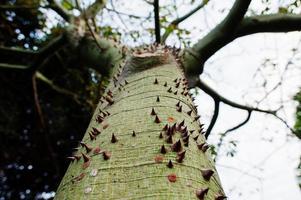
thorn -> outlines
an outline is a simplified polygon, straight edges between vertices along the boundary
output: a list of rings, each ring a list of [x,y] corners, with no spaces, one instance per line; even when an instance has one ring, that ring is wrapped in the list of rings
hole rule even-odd
[[[174,94],[174,95],[178,95],[177,94],[178,91],[175,91]]]
[[[192,110],[191,110],[186,113],[190,116],[191,116],[192,112]]]
[[[197,141],[197,140],[199,136],[199,135],[196,136],[192,138],[196,141]]]
[[[177,155],[177,159],[176,157],[177,162],[182,163],[185,157],[186,151],[185,149],[183,152],[179,152]]]
[[[111,106],[114,102],[114,101],[110,96],[106,96],[105,99]]]
[[[155,108],[152,108],[151,115],[156,115],[156,113],[154,109]]]
[[[170,132],[170,133],[172,136],[175,132],[177,128],[177,124],[175,122],[170,129],[171,129]]]
[[[178,88],[180,84],[180,82],[176,83],[175,87]]]
[[[132,137],[136,137],[136,134],[134,130],[132,133]]]
[[[172,88],[171,87],[166,91],[170,93],[172,92]]]
[[[188,136],[188,132],[187,131],[181,134],[182,139],[183,138],[189,137]]]
[[[161,140],[163,137],[163,136],[162,132],[160,132],[159,137]]]
[[[105,151],[104,150],[103,155],[104,160],[106,160],[110,159],[111,155],[111,153],[107,151]]]
[[[126,81],[125,79],[125,85],[129,84],[128,83],[127,79]]]
[[[73,156],[70,156],[66,158],[71,161],[75,161],[77,159]]]
[[[100,134],[101,133],[97,128],[93,127],[92,128],[92,132],[91,133],[95,136]]]
[[[180,152],[182,149],[182,145],[180,139],[178,141],[174,143],[171,147],[172,151],[176,152]]]
[[[90,140],[96,140],[96,136],[94,135],[90,132],[89,134],[90,138]]]
[[[73,155],[73,156],[78,162],[81,158],[81,156],[79,155]]]
[[[158,95],[156,101],[156,102],[160,102],[160,99]]]
[[[188,94],[188,91],[187,91],[182,94],[185,96],[189,95]]]
[[[182,112],[182,105],[178,107],[177,108],[176,110],[179,112]]]
[[[165,82],[164,85],[164,87],[167,87],[167,82]]]
[[[90,147],[86,144],[82,142],[80,142],[80,145],[85,148],[87,154],[88,153],[93,149]]]
[[[203,189],[199,189],[196,191],[196,195],[199,200],[204,200],[205,195],[208,193],[209,188],[205,188]]]
[[[163,128],[162,130],[165,131],[168,129],[168,124],[166,124]]]
[[[169,135],[166,139],[166,142],[170,144],[174,143],[173,142],[172,137],[172,135]]]
[[[158,84],[158,81],[156,77],[154,83],[154,84]]]
[[[88,162],[90,159],[90,157],[89,157],[83,153],[81,153],[84,160],[84,162]]]
[[[100,123],[105,119],[99,115],[96,117],[96,122]]]
[[[205,141],[204,143],[198,144],[197,143],[198,148],[204,152],[204,154],[209,147],[209,146]]]
[[[111,143],[116,143],[118,141],[115,135],[114,136],[114,132],[113,134],[112,132]]]
[[[155,122],[156,123],[160,123],[161,121],[157,115],[156,115],[154,123]]]
[[[194,119],[194,121],[197,121],[200,117],[201,116],[196,116]]]
[[[209,181],[214,172],[213,170],[209,169],[201,169],[201,173],[203,177],[206,181]]]
[[[189,131],[191,135],[195,130],[190,130],[191,131]]]
[[[183,126],[185,122],[185,120],[183,120],[179,125],[179,126]]]
[[[162,145],[160,151],[160,153],[165,154],[167,153],[167,151],[164,145]]]
[[[173,164],[171,160],[170,159],[167,165],[168,168],[173,168]]]
[[[189,141],[189,135],[187,135],[187,136],[182,138],[183,142],[188,143]]]
[[[227,198],[225,195],[221,194],[217,194],[215,197],[215,200],[223,200]]]
[[[178,107],[180,106],[180,101],[177,101],[179,102],[175,105]]]
[[[173,80],[173,82],[177,82],[179,80],[177,78]]]

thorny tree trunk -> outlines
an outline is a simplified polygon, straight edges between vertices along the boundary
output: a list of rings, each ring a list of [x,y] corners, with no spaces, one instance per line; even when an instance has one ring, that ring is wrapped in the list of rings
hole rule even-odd
[[[187,83],[182,70],[174,55],[167,50],[158,48],[155,53],[136,53],[113,78],[104,95],[101,99],[79,148],[77,152],[71,157],[72,161],[60,185],[55,198],[60,199],[180,199],[225,199],[218,176],[203,136],[197,113],[187,89]]]

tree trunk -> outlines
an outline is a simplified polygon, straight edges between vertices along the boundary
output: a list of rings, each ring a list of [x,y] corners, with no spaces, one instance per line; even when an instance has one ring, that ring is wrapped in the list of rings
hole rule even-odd
[[[128,60],[123,68],[112,79],[96,110],[81,144],[76,153],[70,157],[72,161],[60,185],[55,198],[60,199],[181,199],[225,199],[219,179],[205,141],[195,108],[188,92],[187,83],[182,70],[174,55],[164,48],[145,53],[137,52]]]

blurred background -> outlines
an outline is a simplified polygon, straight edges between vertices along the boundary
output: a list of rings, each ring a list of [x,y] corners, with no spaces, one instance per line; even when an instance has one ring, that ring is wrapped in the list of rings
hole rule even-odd
[[[84,64],[78,57],[70,55],[68,46],[62,46],[50,54],[39,66],[39,75],[33,76],[26,70],[15,69],[15,66],[22,68],[19,63],[29,63],[35,55],[26,51],[37,52],[50,43],[68,26],[67,22],[52,9],[53,1],[41,0],[0,0],[0,60],[4,63],[13,63],[14,67],[0,65],[0,200],[13,199],[52,199],[56,189],[69,164],[66,158],[78,144],[86,129],[98,99],[103,79],[100,73]],[[246,119],[248,113],[222,104],[217,122],[209,137],[209,141],[216,164],[225,192],[229,199],[240,200],[301,200],[301,168],[300,164],[301,148],[301,113],[301,35],[299,31],[289,33],[260,33],[237,39],[219,51],[206,62],[201,78],[221,95],[238,103],[268,110],[276,110],[282,120],[271,115],[253,112],[251,117],[245,125],[233,131],[227,131]],[[181,49],[193,44],[205,35],[223,19],[233,4],[233,0],[224,1],[212,0],[166,0],[160,2],[160,12],[161,32],[171,31],[167,44]],[[108,0],[107,4],[95,19],[95,27],[99,27],[99,36],[115,38],[131,48],[154,42],[154,22],[152,0]],[[247,16],[258,14],[281,13],[290,13],[301,14],[301,0],[252,0]],[[214,101],[200,89],[193,89],[202,122],[208,127],[214,110]],[[59,4],[75,16],[94,1],[59,0]],[[171,22],[202,3],[206,5],[176,27],[169,26]],[[294,135],[290,129],[294,129]]]

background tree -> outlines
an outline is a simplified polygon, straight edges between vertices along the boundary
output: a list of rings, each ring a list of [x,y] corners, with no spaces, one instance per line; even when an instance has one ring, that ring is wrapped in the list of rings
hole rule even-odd
[[[262,32],[286,32],[300,29],[300,16],[296,14],[301,1],[293,1],[275,11],[269,1],[263,2],[266,7],[261,13],[250,10],[245,17],[249,1],[236,1],[229,13],[219,25],[214,28],[192,47],[189,37],[189,30],[179,28],[179,24],[199,10],[206,7],[210,2],[185,2],[195,7],[191,11],[179,16],[174,20],[170,20],[171,14],[179,9],[172,4],[163,4],[160,11],[160,21],[156,20],[156,25],[160,24],[164,31],[161,39],[159,29],[154,29],[153,20],[153,2],[147,1],[141,3],[149,4],[149,15],[139,16],[129,13],[118,12],[115,7],[116,2],[110,1],[104,9],[101,2],[97,1],[89,6],[77,2],[35,1],[6,1],[1,6],[1,41],[2,45],[0,57],[2,70],[1,77],[1,122],[1,140],[5,145],[1,146],[1,164],[3,169],[4,185],[1,189],[8,198],[16,198],[23,195],[29,198],[37,192],[55,190],[56,184],[49,186],[41,183],[58,182],[64,173],[64,167],[67,163],[63,158],[71,153],[71,147],[76,147],[87,125],[75,123],[81,121],[88,123],[94,106],[101,95],[109,76],[103,69],[111,68],[111,63],[101,63],[105,58],[101,56],[99,45],[107,45],[96,41],[108,37],[112,40],[121,40],[123,44],[138,45],[151,42],[152,34],[156,35],[156,41],[168,42],[168,36],[178,39],[176,45],[184,47],[191,46],[185,50],[184,58],[189,59],[191,68],[187,69],[193,87],[197,86],[214,98],[215,106],[215,113],[205,135],[209,135],[217,118],[220,102],[247,111],[248,117],[241,125],[246,123],[255,111],[263,112],[272,115],[286,123],[278,114],[280,110],[266,110],[250,107],[233,102],[223,97],[196,76],[202,72],[204,63],[218,50],[235,39],[242,36]],[[120,20],[122,25],[116,27],[109,25],[106,16],[113,14]],[[128,21],[137,24],[143,22],[144,31],[132,30],[134,26],[129,26]],[[31,187],[31,194],[26,194],[25,188],[29,181],[38,187]],[[20,180],[27,180],[17,188],[9,186]],[[51,23],[45,21],[52,16],[59,17]],[[102,19],[98,15],[94,21],[96,10],[101,10]],[[49,162],[53,165],[49,169]]]

